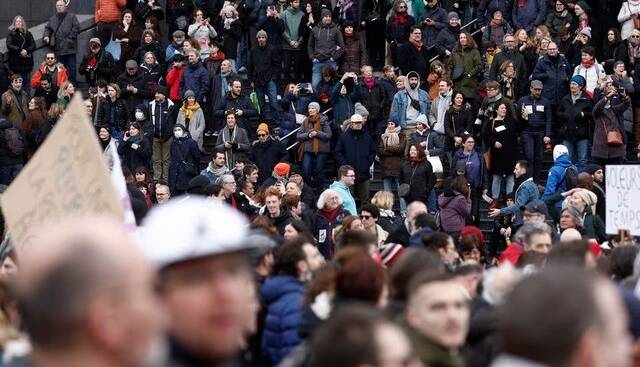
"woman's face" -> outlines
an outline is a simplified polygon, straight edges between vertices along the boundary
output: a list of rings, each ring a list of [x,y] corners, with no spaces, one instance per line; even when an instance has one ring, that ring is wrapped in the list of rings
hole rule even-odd
[[[153,37],[151,35],[147,34],[144,37],[144,42],[145,44],[149,44],[153,41]]]
[[[398,78],[396,81],[396,87],[398,90],[402,90],[405,89],[404,79],[402,78]]]
[[[7,256],[3,262],[1,267],[0,268],[0,274],[5,279],[10,276],[15,275],[18,271],[18,267],[16,263],[9,257]]]
[[[576,228],[576,223],[573,217],[574,216],[571,216],[567,210],[566,210],[561,213],[561,215],[559,223],[561,229],[563,230],[569,228]]]
[[[580,212],[584,212],[586,205],[587,205],[582,198],[577,195],[574,194],[569,197],[569,204],[580,211]]]
[[[305,9],[307,13],[311,13],[312,11],[312,7],[311,3],[307,3]]]
[[[107,86],[107,92],[110,98],[116,98],[117,94],[117,92],[114,88],[109,86],[108,88]]]
[[[353,29],[354,31],[353,27],[349,26],[348,26],[344,28],[344,31],[346,35],[352,35],[353,33]]]
[[[525,31],[520,31],[517,37],[519,42],[526,42],[528,38],[528,37]]]
[[[418,151],[416,147],[412,145],[409,151],[409,157],[412,158],[416,158],[418,155]]]
[[[577,16],[579,16],[583,14],[584,14],[584,10],[578,5],[576,5],[578,4],[574,5],[574,11]]]
[[[28,106],[29,110],[35,110],[36,108],[36,104],[35,99],[32,98],[29,102]]]
[[[540,28],[536,28],[535,33],[535,38],[537,39],[541,39],[543,35],[543,33]]]
[[[226,116],[227,127],[231,128],[235,127],[236,123],[236,119],[235,115],[231,114],[230,114]]]
[[[310,107],[309,106],[308,111],[309,116],[314,116],[318,114],[318,110],[316,108]]]
[[[395,73],[393,69],[390,69],[388,70],[384,73],[386,78],[391,79],[395,78]]]
[[[508,76],[513,76],[515,72],[515,70],[513,64],[509,63],[505,69],[504,74]]]
[[[153,27],[153,23],[149,20],[147,19],[145,22],[145,29],[152,29]]]
[[[284,229],[284,239],[287,241],[292,240],[298,237],[299,233],[291,224],[287,224]]]
[[[459,40],[461,45],[464,46],[466,46],[468,40],[466,34],[462,33],[459,36]]]
[[[497,112],[498,116],[503,117],[506,115],[507,109],[505,104],[500,104],[497,109]]]
[[[16,18],[15,23],[15,28],[22,29],[24,28],[24,22],[22,18]]]
[[[131,23],[132,19],[132,17],[131,13],[125,13],[123,17],[123,21],[126,25],[127,24]]]
[[[99,136],[101,140],[105,141],[109,139],[110,137],[110,135],[107,129],[103,128],[101,128],[99,132]]]
[[[615,35],[613,31],[609,31],[607,34],[607,38],[609,42],[613,42],[615,39]]]
[[[154,64],[155,62],[155,56],[153,54],[149,54],[144,57],[144,59],[145,63],[149,65]]]
[[[327,209],[331,210],[335,209],[340,205],[339,200],[339,196],[336,194],[332,193],[327,196],[324,207],[325,206]]]
[[[188,105],[192,105],[195,104],[196,100],[194,96],[191,96],[187,98],[187,103]]]
[[[352,221],[349,228],[351,230],[363,230],[364,228],[362,221],[360,219],[356,219]]]
[[[581,60],[582,62],[586,62],[591,60],[594,58],[590,54],[583,52],[581,56]]]
[[[184,41],[183,42],[183,50],[186,54],[186,50],[187,51],[192,49],[192,46],[190,42],[186,40]]]
[[[469,138],[464,142],[464,146],[463,146],[465,151],[469,152],[473,150],[475,146],[475,142],[473,138]]]
[[[146,178],[146,174],[143,172],[136,172],[135,175],[136,182],[145,182]]]
[[[69,83],[66,89],[67,94],[71,95],[74,94],[75,90],[75,89],[74,85],[70,83],[70,85]]]
[[[373,71],[371,67],[365,67],[363,70],[363,76],[369,78],[373,76]]]
[[[134,125],[130,126],[129,131],[129,135],[131,136],[135,136],[139,134],[139,130],[134,126],[132,126]]]
[[[459,93],[454,97],[454,105],[458,106],[458,107],[462,106],[464,99],[463,95]]]
[[[195,13],[197,14],[196,15],[195,19],[199,22],[201,22],[202,21],[204,16],[203,17],[203,12],[199,11]]]
[[[464,261],[473,261],[479,263],[481,259],[481,254],[480,250],[476,247],[473,247],[471,251],[465,252],[462,253],[462,257]]]

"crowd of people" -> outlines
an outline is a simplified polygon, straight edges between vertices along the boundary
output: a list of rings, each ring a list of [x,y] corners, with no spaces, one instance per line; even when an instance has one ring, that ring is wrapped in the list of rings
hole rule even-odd
[[[640,1],[552,1],[324,0],[166,0],[96,0],[94,33],[86,44],[78,44],[80,25],[67,0],[57,0],[41,40],[48,47],[43,60],[34,60],[36,43],[23,16],[15,15],[6,39],[8,53],[0,58],[0,184],[9,186],[46,140],[74,97],[81,96],[109,169],[120,159],[138,229],[134,239],[103,219],[75,219],[60,225],[41,244],[51,250],[38,255],[13,249],[9,232],[0,250],[0,324],[4,320],[3,360],[23,361],[14,350],[26,344],[28,363],[38,366],[165,363],[160,347],[165,344],[174,365],[293,366],[630,366],[640,358],[639,246],[626,228],[607,234],[604,166],[636,161],[640,155],[640,44]]]

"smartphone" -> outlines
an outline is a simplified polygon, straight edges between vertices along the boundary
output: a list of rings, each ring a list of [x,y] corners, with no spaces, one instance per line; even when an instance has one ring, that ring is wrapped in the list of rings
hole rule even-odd
[[[625,93],[625,88],[616,88],[617,92],[617,93],[621,94],[625,94],[626,92]]]

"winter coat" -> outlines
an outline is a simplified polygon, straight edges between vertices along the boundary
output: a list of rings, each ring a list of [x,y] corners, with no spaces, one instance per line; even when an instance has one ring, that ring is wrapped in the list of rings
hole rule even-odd
[[[587,207],[585,215],[583,219],[583,231],[584,235],[591,239],[591,238],[596,239],[600,244],[607,240],[605,225],[603,220],[598,216],[592,213],[591,208]]]
[[[95,20],[97,24],[99,22],[104,23],[114,23],[120,20],[121,13],[127,2],[126,0],[97,0],[95,6]]]
[[[523,28],[529,33],[537,25],[543,24],[546,13],[546,5],[545,0],[524,0],[524,7],[519,7],[519,1],[514,1],[512,11],[512,23],[516,29]]]
[[[559,105],[556,113],[559,119],[560,125],[559,133],[562,138],[575,142],[579,140],[587,139],[591,136],[592,126],[592,119],[593,101],[582,91],[575,103],[574,103],[570,94],[563,97]]]
[[[383,179],[388,177],[397,179],[400,178],[401,170],[401,166],[404,158],[404,154],[406,143],[406,137],[401,131],[399,134],[399,144],[390,146],[388,144],[386,147],[382,138],[378,147],[378,154],[381,160],[382,175]]]
[[[580,64],[575,67],[573,75],[579,75],[583,76],[586,80],[586,84],[584,90],[588,93],[593,94],[594,90],[598,85],[598,81],[601,75],[605,74],[604,67],[596,61],[591,67],[587,68]]]
[[[364,37],[358,37],[355,33],[350,37],[344,36],[344,56],[342,65],[340,69],[342,73],[349,72],[360,73],[360,68],[364,65],[368,64],[368,57],[366,45]]]
[[[572,72],[569,62],[563,56],[559,56],[555,62],[551,60],[549,56],[547,55],[539,59],[535,66],[531,76],[531,80],[539,80],[543,82],[543,95],[549,100],[552,105],[557,105],[564,96],[568,94],[569,89],[568,87]]]
[[[152,52],[155,56],[156,60],[159,64],[164,65],[166,58],[166,53],[159,41],[153,41],[150,43],[142,43],[140,47],[136,50],[132,58],[140,65],[144,62],[144,55],[148,52]]]
[[[481,11],[486,10],[484,19],[486,24],[488,24],[492,18],[495,11],[499,10],[502,12],[503,16],[507,23],[512,24],[511,21],[513,2],[512,0],[482,0],[479,7]]]
[[[406,126],[406,113],[408,105],[411,103],[406,89],[398,92],[394,95],[390,112],[389,117],[390,120],[397,121],[400,127],[405,128]],[[420,104],[421,114],[428,115],[430,110],[430,104],[428,94],[422,89],[418,88],[418,100]]]
[[[443,143],[438,134],[434,130],[428,129],[430,130],[423,130],[422,133],[416,130],[411,136],[408,143],[410,146],[416,144],[420,144],[429,154],[429,156],[441,156],[444,152],[444,147]]]
[[[406,159],[401,165],[400,178],[400,183],[410,184],[410,191],[404,198],[407,203],[418,201],[426,202],[427,197],[435,185],[436,179],[431,165],[428,160],[424,159],[423,161],[419,162],[415,165]]]
[[[603,98],[595,104],[593,109],[594,129],[591,157],[595,158],[604,159],[621,158],[625,157],[626,147],[624,128],[622,121],[622,116],[624,112],[629,106],[629,98],[625,96],[623,98],[617,97],[611,99],[611,108],[605,108],[606,100]],[[607,131],[614,131],[617,130],[622,134],[624,144],[617,146],[611,146],[607,144]]]
[[[435,45],[438,53],[442,58],[446,58],[446,51],[452,52],[457,45],[460,31],[458,26],[454,28],[447,25],[439,32],[436,38]]]
[[[138,167],[145,167],[148,171],[150,167],[150,161],[152,154],[152,143],[147,139],[142,137],[142,132],[140,132],[138,136],[142,139],[137,142],[138,148],[136,149],[132,148],[133,142],[131,137],[126,141],[122,141],[118,146],[118,152],[122,158],[122,162],[131,172],[135,172]]]
[[[454,80],[454,89],[462,92],[465,98],[475,98],[477,94],[477,89],[478,85],[477,81],[477,77],[481,72],[481,59],[480,54],[476,48],[466,48],[462,50],[456,48],[449,59],[447,65],[447,70],[450,70],[450,77],[456,68],[462,68],[464,69],[462,77],[458,80]]]
[[[481,152],[476,149],[473,150],[469,156],[465,155],[464,150],[461,148],[455,152],[450,166],[456,168],[458,161],[465,161],[466,173],[466,177],[473,189],[479,189],[487,186],[485,179],[485,163]],[[453,175],[455,172],[451,171]]]
[[[260,291],[262,299],[266,305],[267,311],[262,339],[262,351],[270,363],[275,366],[297,346],[301,341],[297,331],[300,325],[304,296],[304,285],[300,280],[289,275],[278,275],[268,279],[262,287]]]
[[[113,101],[109,98],[105,98],[101,103],[98,111],[97,120],[101,126],[108,125],[112,131],[124,131],[127,127],[127,125],[130,120],[130,114],[124,101],[120,97]]]
[[[301,22],[304,16],[304,12],[299,9],[293,9],[291,6],[284,11],[282,15],[282,19],[284,23],[285,29],[283,33],[283,39],[282,48],[286,50],[301,50],[303,46],[302,41],[302,26]],[[290,45],[289,41],[296,41],[300,42],[299,46],[295,49]]]
[[[222,38],[222,46],[221,48],[228,59],[237,59],[237,47],[240,40],[242,36],[242,25],[240,19],[236,19],[231,22],[229,30],[224,28],[224,20],[221,16],[218,21],[216,28],[219,32],[219,37]]]
[[[517,140],[518,134],[518,129],[515,120],[507,116],[507,120],[495,120],[485,125],[483,133],[483,138],[486,146],[490,147],[491,157],[491,166],[490,173],[496,175],[509,175],[513,173],[514,166],[519,154],[519,148]],[[495,147],[497,141],[503,146],[499,149]]]
[[[445,151],[449,152],[458,149],[455,145],[454,137],[462,137],[465,133],[470,134],[472,133],[473,125],[475,117],[468,106],[464,106],[459,110],[452,107],[446,112],[444,122],[445,136],[444,147]]]
[[[495,81],[499,73],[500,67],[505,61],[509,61],[513,62],[515,68],[518,73],[518,78],[522,80],[528,80],[529,73],[525,59],[522,53],[518,49],[512,50],[507,50],[505,49],[495,55],[491,65],[489,76],[490,80],[491,79]]]
[[[121,55],[120,62],[121,64],[133,58],[135,52],[140,45],[141,38],[142,34],[141,30],[138,26],[134,24],[130,24],[127,30],[124,29],[124,26],[121,21],[113,30],[112,35],[113,39],[118,40],[128,39],[128,42],[120,42],[121,51]]]
[[[30,31],[22,32],[16,29],[15,29],[8,33],[6,38],[7,54],[9,69],[17,73],[30,73],[34,66],[33,52],[35,51],[35,41]],[[23,58],[20,54],[22,49],[27,50],[27,56]],[[24,83],[28,82],[26,79]]]
[[[329,122],[325,115],[321,115],[320,118],[321,131],[318,131],[317,137],[320,141],[318,153],[330,153],[331,151],[330,144],[332,133]],[[300,127],[296,136],[297,141],[304,146],[303,152],[308,153],[313,153],[313,141],[309,138],[309,134],[313,129],[313,124],[307,123],[306,129],[304,122]]]
[[[28,109],[29,95],[22,89],[17,95],[12,87],[1,95],[0,115],[6,118],[10,122],[14,124],[18,129],[22,130],[23,123],[29,111]],[[7,104],[5,100],[8,95],[10,98],[10,103]]]
[[[350,93],[343,95],[341,94],[342,82],[338,82],[334,87],[330,97],[330,100],[333,105],[333,110],[334,124],[339,127],[344,121],[349,119],[355,112],[355,104],[360,98],[360,88],[356,88]]]
[[[539,199],[540,195],[538,188],[535,182],[530,177],[525,180],[517,187],[514,190],[514,204],[500,209],[500,216],[515,214],[514,225],[521,225],[523,222],[523,215],[521,208],[533,201]]]
[[[568,31],[573,28],[573,26],[575,19],[571,12],[567,9],[561,13],[556,12],[554,8],[547,16],[546,19],[545,24],[549,30],[550,34],[553,38],[557,37],[559,33],[563,30],[567,30]],[[567,23],[568,24],[572,25],[568,28],[566,27]]]
[[[144,98],[148,100],[154,99],[157,91],[160,84],[165,84],[164,79],[165,71],[164,66],[157,62],[153,64],[148,64],[144,63],[140,65],[140,71],[142,72],[143,80],[143,87],[141,92]]]
[[[482,42],[483,48],[490,41],[495,41],[497,45],[502,45],[505,35],[509,33],[513,33],[513,30],[509,24],[503,20],[500,25],[493,27],[488,23],[486,30],[482,34]]]
[[[127,71],[126,71],[118,77],[116,82],[120,88],[120,98],[126,105],[127,109],[130,114],[134,114],[136,106],[137,106],[143,102],[144,84],[142,70],[138,69],[135,75],[129,75]],[[138,89],[137,93],[127,90],[127,85],[131,85],[137,89]]]
[[[196,97],[197,102],[204,106],[207,100],[207,96],[209,93],[210,82],[209,73],[200,60],[196,63],[185,66],[180,85],[181,89],[181,96],[183,96],[187,90],[193,91]]]
[[[160,103],[154,100],[149,103],[149,114],[154,130],[153,137],[164,140],[165,141],[169,139],[173,136],[173,128],[175,124],[177,113],[174,104],[171,100],[166,99],[164,103]]]
[[[279,142],[270,137],[269,136],[265,142],[254,141],[250,149],[249,158],[258,168],[259,175],[258,182],[260,184],[269,176],[270,176],[276,164],[280,162],[284,162],[288,161],[288,153],[283,145]]]
[[[52,76],[52,84],[57,87],[60,87],[64,82],[68,80],[68,72],[66,68],[63,64],[59,63],[56,64],[54,69],[55,71],[55,76],[53,76],[53,72],[48,69],[45,62],[43,62],[33,75],[30,82],[31,88],[37,90],[41,89],[41,79],[46,75]]]
[[[407,42],[410,34],[410,30],[416,23],[414,17],[410,15],[406,15],[407,19],[405,23],[401,24],[395,24],[393,21],[393,13],[387,21],[386,29],[385,33],[387,42],[393,43],[397,46],[406,42]]]
[[[344,218],[344,216],[350,214],[344,210],[343,206],[340,206],[334,218],[330,221],[323,209],[317,209],[315,217],[315,227],[313,233],[314,237],[318,239],[318,244],[317,246],[319,251],[327,260],[332,259],[336,249],[333,240],[333,231],[337,226],[341,225]]]
[[[235,167],[235,163],[237,159],[246,158],[250,148],[250,144],[246,130],[236,125],[234,128],[234,132],[232,135],[227,125],[220,131],[216,143],[216,150],[224,151],[226,160],[227,167]],[[232,142],[232,148],[225,148],[225,142]]]
[[[360,94],[360,103],[366,108],[369,113],[368,121],[378,121],[386,118],[389,110],[389,100],[383,87],[379,81],[374,79],[374,83],[372,89],[368,89],[362,82],[359,86]]]
[[[185,68],[183,67],[172,67],[168,72],[166,76],[166,81],[167,85],[170,89],[169,95],[169,99],[177,101],[181,99],[181,86],[182,76],[184,72]]]
[[[182,44],[178,45],[173,42],[166,47],[165,54],[165,62],[169,65],[173,62],[175,55],[179,54],[184,55],[183,45]]]
[[[185,126],[189,132],[190,137],[196,142],[200,151],[204,151],[203,147],[203,143],[205,126],[205,119],[202,107],[193,113],[190,121],[186,121],[185,115],[183,111],[179,108],[177,115],[176,124],[181,124]]]
[[[627,67],[627,71],[628,70],[632,69],[628,62],[629,62],[626,44],[623,42],[616,42],[612,43],[605,41],[602,48],[602,61],[611,63],[611,67],[615,61],[623,61]]]
[[[572,169],[576,172],[578,172],[576,166],[572,164],[569,155],[565,154],[561,154],[555,161],[553,166],[549,170],[545,190],[540,200],[546,201],[551,197],[563,192],[567,191],[567,184],[565,176],[568,168]],[[560,208],[563,200],[558,200],[555,204],[554,202],[555,207]]]
[[[429,61],[431,54],[428,49],[423,45],[419,51],[410,42],[406,42],[398,47],[397,54],[397,58],[396,62],[400,68],[401,74],[406,75],[408,72],[413,71],[417,72],[421,77],[426,76],[429,70]]]
[[[535,132],[544,132],[546,137],[551,137],[553,120],[552,122],[552,109],[548,100],[543,96],[536,99],[531,94],[518,99],[516,110],[521,113],[517,116],[521,118],[521,126],[524,131]],[[522,112],[523,110],[532,112],[528,116],[528,120],[522,119]]]
[[[431,48],[435,46],[436,42],[436,38],[442,29],[446,28],[448,23],[447,10],[437,5],[433,8],[429,8],[427,5],[421,17],[422,33],[422,37],[423,43],[427,48]],[[428,26],[423,22],[427,19],[431,19],[435,23],[434,26]]]
[[[96,85],[97,80],[103,79],[109,82],[115,80],[115,76],[118,75],[117,66],[111,54],[103,49],[102,48],[96,56],[90,51],[83,59],[78,70],[79,74],[84,76],[88,84],[92,86]],[[96,62],[96,67],[90,67],[90,61],[95,58]]]
[[[640,13],[640,2],[635,1],[633,2],[625,1],[627,2],[623,2],[618,14],[617,18],[618,22],[622,24],[621,31],[621,38],[624,40],[628,39],[632,31],[635,29],[633,17],[639,13]]]
[[[24,154],[21,156],[15,156],[8,147],[7,142],[5,135],[6,133],[6,129],[10,128],[14,126],[11,122],[5,119],[0,118],[0,166],[5,166],[22,164],[24,161]],[[21,132],[20,135],[22,136],[23,146],[26,146],[26,142],[24,137]]]
[[[77,53],[77,38],[80,32],[80,27],[79,22],[75,14],[67,12],[65,12],[61,22],[57,13],[50,17],[44,29],[43,37],[54,37],[55,41],[55,45],[54,50],[56,55],[69,55]]]
[[[277,50],[282,50],[283,34],[285,27],[283,20],[278,17],[268,17],[265,11],[260,17],[260,18],[256,25],[256,29],[264,30],[267,34],[268,42],[271,46]]]
[[[471,212],[471,200],[459,193],[455,192],[452,192],[448,195],[443,193],[438,196],[438,205],[440,208],[440,214],[441,228],[444,232],[451,233],[460,232],[466,223],[466,218],[470,216]]]
[[[279,50],[268,44],[264,47],[257,45],[250,50],[250,54],[248,66],[250,81],[251,79],[256,87],[265,87],[269,81],[277,81],[280,79],[282,58],[282,50]]]
[[[338,165],[351,165],[354,169],[356,176],[356,181],[361,182],[370,179],[369,169],[373,163],[376,153],[376,146],[375,142],[371,137],[368,131],[363,130],[355,130],[349,128],[341,134],[335,147],[334,154]]]
[[[200,160],[200,151],[195,141],[187,136],[188,137],[174,138],[171,144],[170,151],[170,160],[168,184],[172,192],[176,190],[185,191],[189,188],[189,181],[199,173],[198,167]],[[192,165],[195,169],[192,174],[185,171],[188,164]]]
[[[333,23],[326,25],[320,20],[317,21],[320,22],[311,31],[307,48],[310,60],[316,59],[320,61],[325,61],[331,59],[335,61],[341,58],[344,52],[344,42],[342,34],[337,26]]]

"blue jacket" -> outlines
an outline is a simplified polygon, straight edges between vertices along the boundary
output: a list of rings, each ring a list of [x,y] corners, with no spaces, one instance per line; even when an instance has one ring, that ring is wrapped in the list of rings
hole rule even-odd
[[[209,72],[199,60],[196,64],[190,64],[185,67],[182,77],[181,88],[181,96],[183,96],[188,89],[194,92],[197,101],[202,105],[202,103],[206,103],[210,85]]]
[[[422,39],[424,44],[427,48],[431,48],[435,46],[436,38],[440,31],[447,26],[448,22],[447,11],[441,7],[437,6],[432,9],[426,6],[421,18],[422,35]],[[435,22],[435,26],[431,27],[424,24],[423,23],[427,18],[432,20]]]
[[[514,25],[514,29],[524,28],[527,32],[531,32],[534,27],[543,23],[546,15],[546,4],[545,0],[525,0],[524,8],[520,8],[518,5],[518,1],[513,1],[512,16],[512,21]]]
[[[534,68],[531,78],[533,80],[539,80],[543,82],[543,96],[550,100],[550,104],[555,105],[559,104],[562,97],[568,94],[569,90],[569,80],[573,74],[573,70],[565,57],[559,56],[557,61],[554,62],[546,55],[539,59]]]
[[[358,214],[356,205],[355,200],[348,187],[339,181],[334,181],[329,188],[338,192],[343,201],[342,206],[346,212],[356,217]]]
[[[532,178],[528,178],[517,187],[515,191],[515,202],[510,206],[500,209],[500,215],[504,215],[515,214],[515,218],[514,225],[521,225],[523,222],[523,214],[521,208],[530,202],[539,199],[539,191],[536,184]]]
[[[397,121],[402,129],[406,127],[406,111],[407,107],[410,102],[406,89],[398,92],[394,95],[391,110],[388,120]],[[423,89],[419,89],[418,99],[420,103],[421,110],[421,114],[428,116],[430,109],[430,103],[428,94]]]
[[[364,129],[356,130],[349,128],[341,134],[334,149],[335,158],[339,166],[342,165],[349,165],[354,167],[357,182],[361,182],[370,179],[370,168],[374,161],[377,148],[375,141],[371,137],[370,132]]]
[[[538,99],[534,99],[532,95],[528,95],[518,99],[516,111],[518,112],[522,122],[522,127],[524,131],[537,132],[544,132],[546,137],[552,137],[552,111],[550,101],[543,96]],[[521,111],[524,109],[533,113],[528,114],[528,120],[523,120]]]
[[[548,200],[550,197],[567,190],[567,184],[565,178],[566,169],[570,167],[576,171],[574,172],[579,172],[576,167],[571,161],[569,156],[566,154],[562,154],[554,163],[554,164],[549,171],[545,189],[542,199],[544,201]],[[554,204],[556,208],[561,208],[562,200],[559,200]]]
[[[296,278],[286,275],[279,275],[267,280],[261,289],[261,295],[267,309],[263,334],[262,337],[262,351],[272,366],[278,365],[283,358],[300,343],[300,338],[298,334],[298,328],[300,324],[304,295],[304,284]]]

